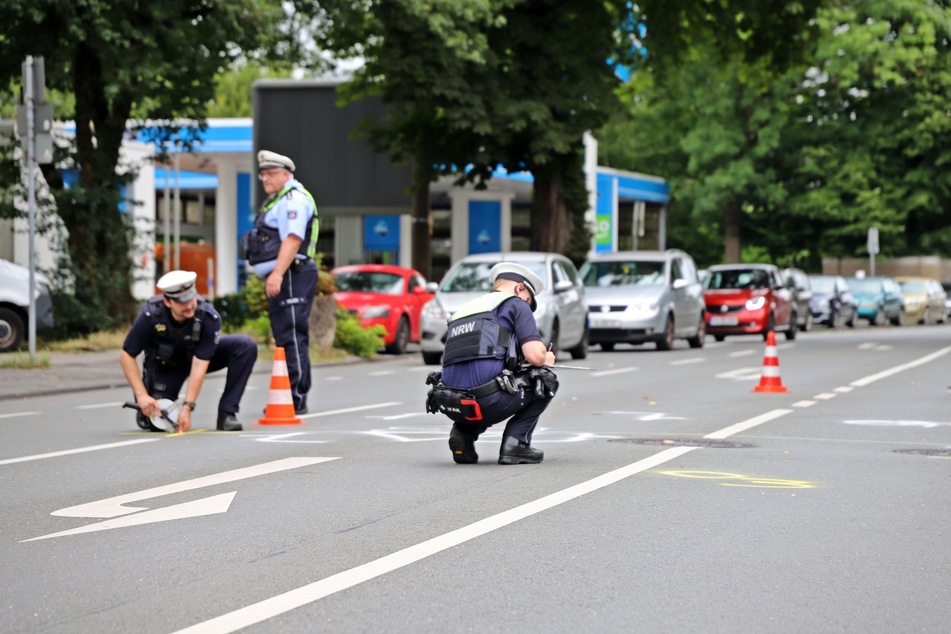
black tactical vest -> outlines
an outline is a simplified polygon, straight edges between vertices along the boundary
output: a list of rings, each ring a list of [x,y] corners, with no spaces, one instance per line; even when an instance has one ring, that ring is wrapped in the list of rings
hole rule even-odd
[[[443,357],[443,366],[451,364],[480,359],[494,359],[504,361],[506,369],[515,370],[521,361],[521,351],[513,333],[501,325],[498,319],[498,311],[506,300],[517,299],[516,295],[500,292],[492,292],[466,304],[449,319],[447,335]]]
[[[145,349],[146,362],[155,362],[176,367],[189,365],[200,340],[205,309],[205,301],[200,297],[191,326],[174,326],[161,294],[148,300],[146,315],[151,321],[154,337]]]

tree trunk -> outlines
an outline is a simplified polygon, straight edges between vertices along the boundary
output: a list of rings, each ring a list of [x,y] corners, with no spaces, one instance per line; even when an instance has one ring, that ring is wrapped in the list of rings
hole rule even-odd
[[[431,277],[431,236],[430,179],[429,170],[420,167],[422,162],[414,158],[413,166],[412,225],[412,266],[428,281]]]
[[[333,348],[336,329],[337,302],[333,295],[317,295],[314,300],[308,324],[310,341],[311,345],[316,345],[320,351],[327,351]]]
[[[724,263],[739,263],[741,246],[740,239],[740,229],[742,213],[739,201],[734,199],[728,202],[724,211]]]
[[[563,184],[559,173],[540,170],[534,173],[534,198],[531,213],[532,234],[530,243],[533,250],[564,253],[570,240],[573,224],[573,220],[563,197]]]

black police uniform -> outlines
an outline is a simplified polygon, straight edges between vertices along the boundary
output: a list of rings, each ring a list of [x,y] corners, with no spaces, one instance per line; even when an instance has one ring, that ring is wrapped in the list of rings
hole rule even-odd
[[[220,336],[221,326],[220,316],[211,304],[199,297],[195,316],[180,324],[173,319],[170,311],[164,304],[162,294],[152,298],[144,305],[124,341],[123,350],[134,358],[144,351],[143,380],[150,397],[177,400],[181,388],[189,375],[193,357],[209,361],[209,373],[228,367],[225,387],[218,406],[219,413],[236,414],[239,410],[239,404],[257,357],[257,343],[248,335],[232,335]],[[150,429],[147,417],[139,416],[139,427]]]
[[[431,376],[430,382],[434,384],[427,407],[428,411],[443,413],[450,417],[457,427],[475,440],[490,426],[509,419],[503,434],[529,446],[539,418],[549,405],[558,385],[553,373],[545,368],[523,367],[522,344],[532,341],[541,341],[536,322],[528,303],[509,293],[495,291],[464,306],[455,313],[449,325],[441,375]]]

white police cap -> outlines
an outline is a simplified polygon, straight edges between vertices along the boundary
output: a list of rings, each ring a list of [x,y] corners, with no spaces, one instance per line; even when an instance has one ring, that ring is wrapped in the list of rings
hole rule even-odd
[[[195,288],[195,282],[197,278],[197,273],[183,270],[175,270],[167,273],[158,280],[157,285],[166,298],[181,303],[186,303],[197,297],[197,292]]]
[[[529,291],[531,296],[530,306],[533,312],[537,307],[536,295],[544,290],[544,284],[539,276],[528,268],[519,264],[508,262],[504,262],[496,265],[490,270],[490,278],[493,284],[499,279],[511,280],[524,284]]]
[[[270,151],[263,150],[258,152],[257,156],[259,165],[259,169],[276,168],[284,168],[291,172],[295,171],[295,164],[289,157]]]

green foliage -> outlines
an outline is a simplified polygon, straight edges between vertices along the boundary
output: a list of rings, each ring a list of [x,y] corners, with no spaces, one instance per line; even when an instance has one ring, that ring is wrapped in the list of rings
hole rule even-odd
[[[357,318],[344,309],[338,308],[337,314],[334,347],[348,352],[358,357],[367,358],[375,356],[378,350],[384,346],[383,339],[386,333],[385,327],[378,324],[366,329],[361,326]]]
[[[258,342],[269,342],[271,337],[271,326],[268,313],[264,313],[247,320],[244,325],[244,329],[250,333]]]

